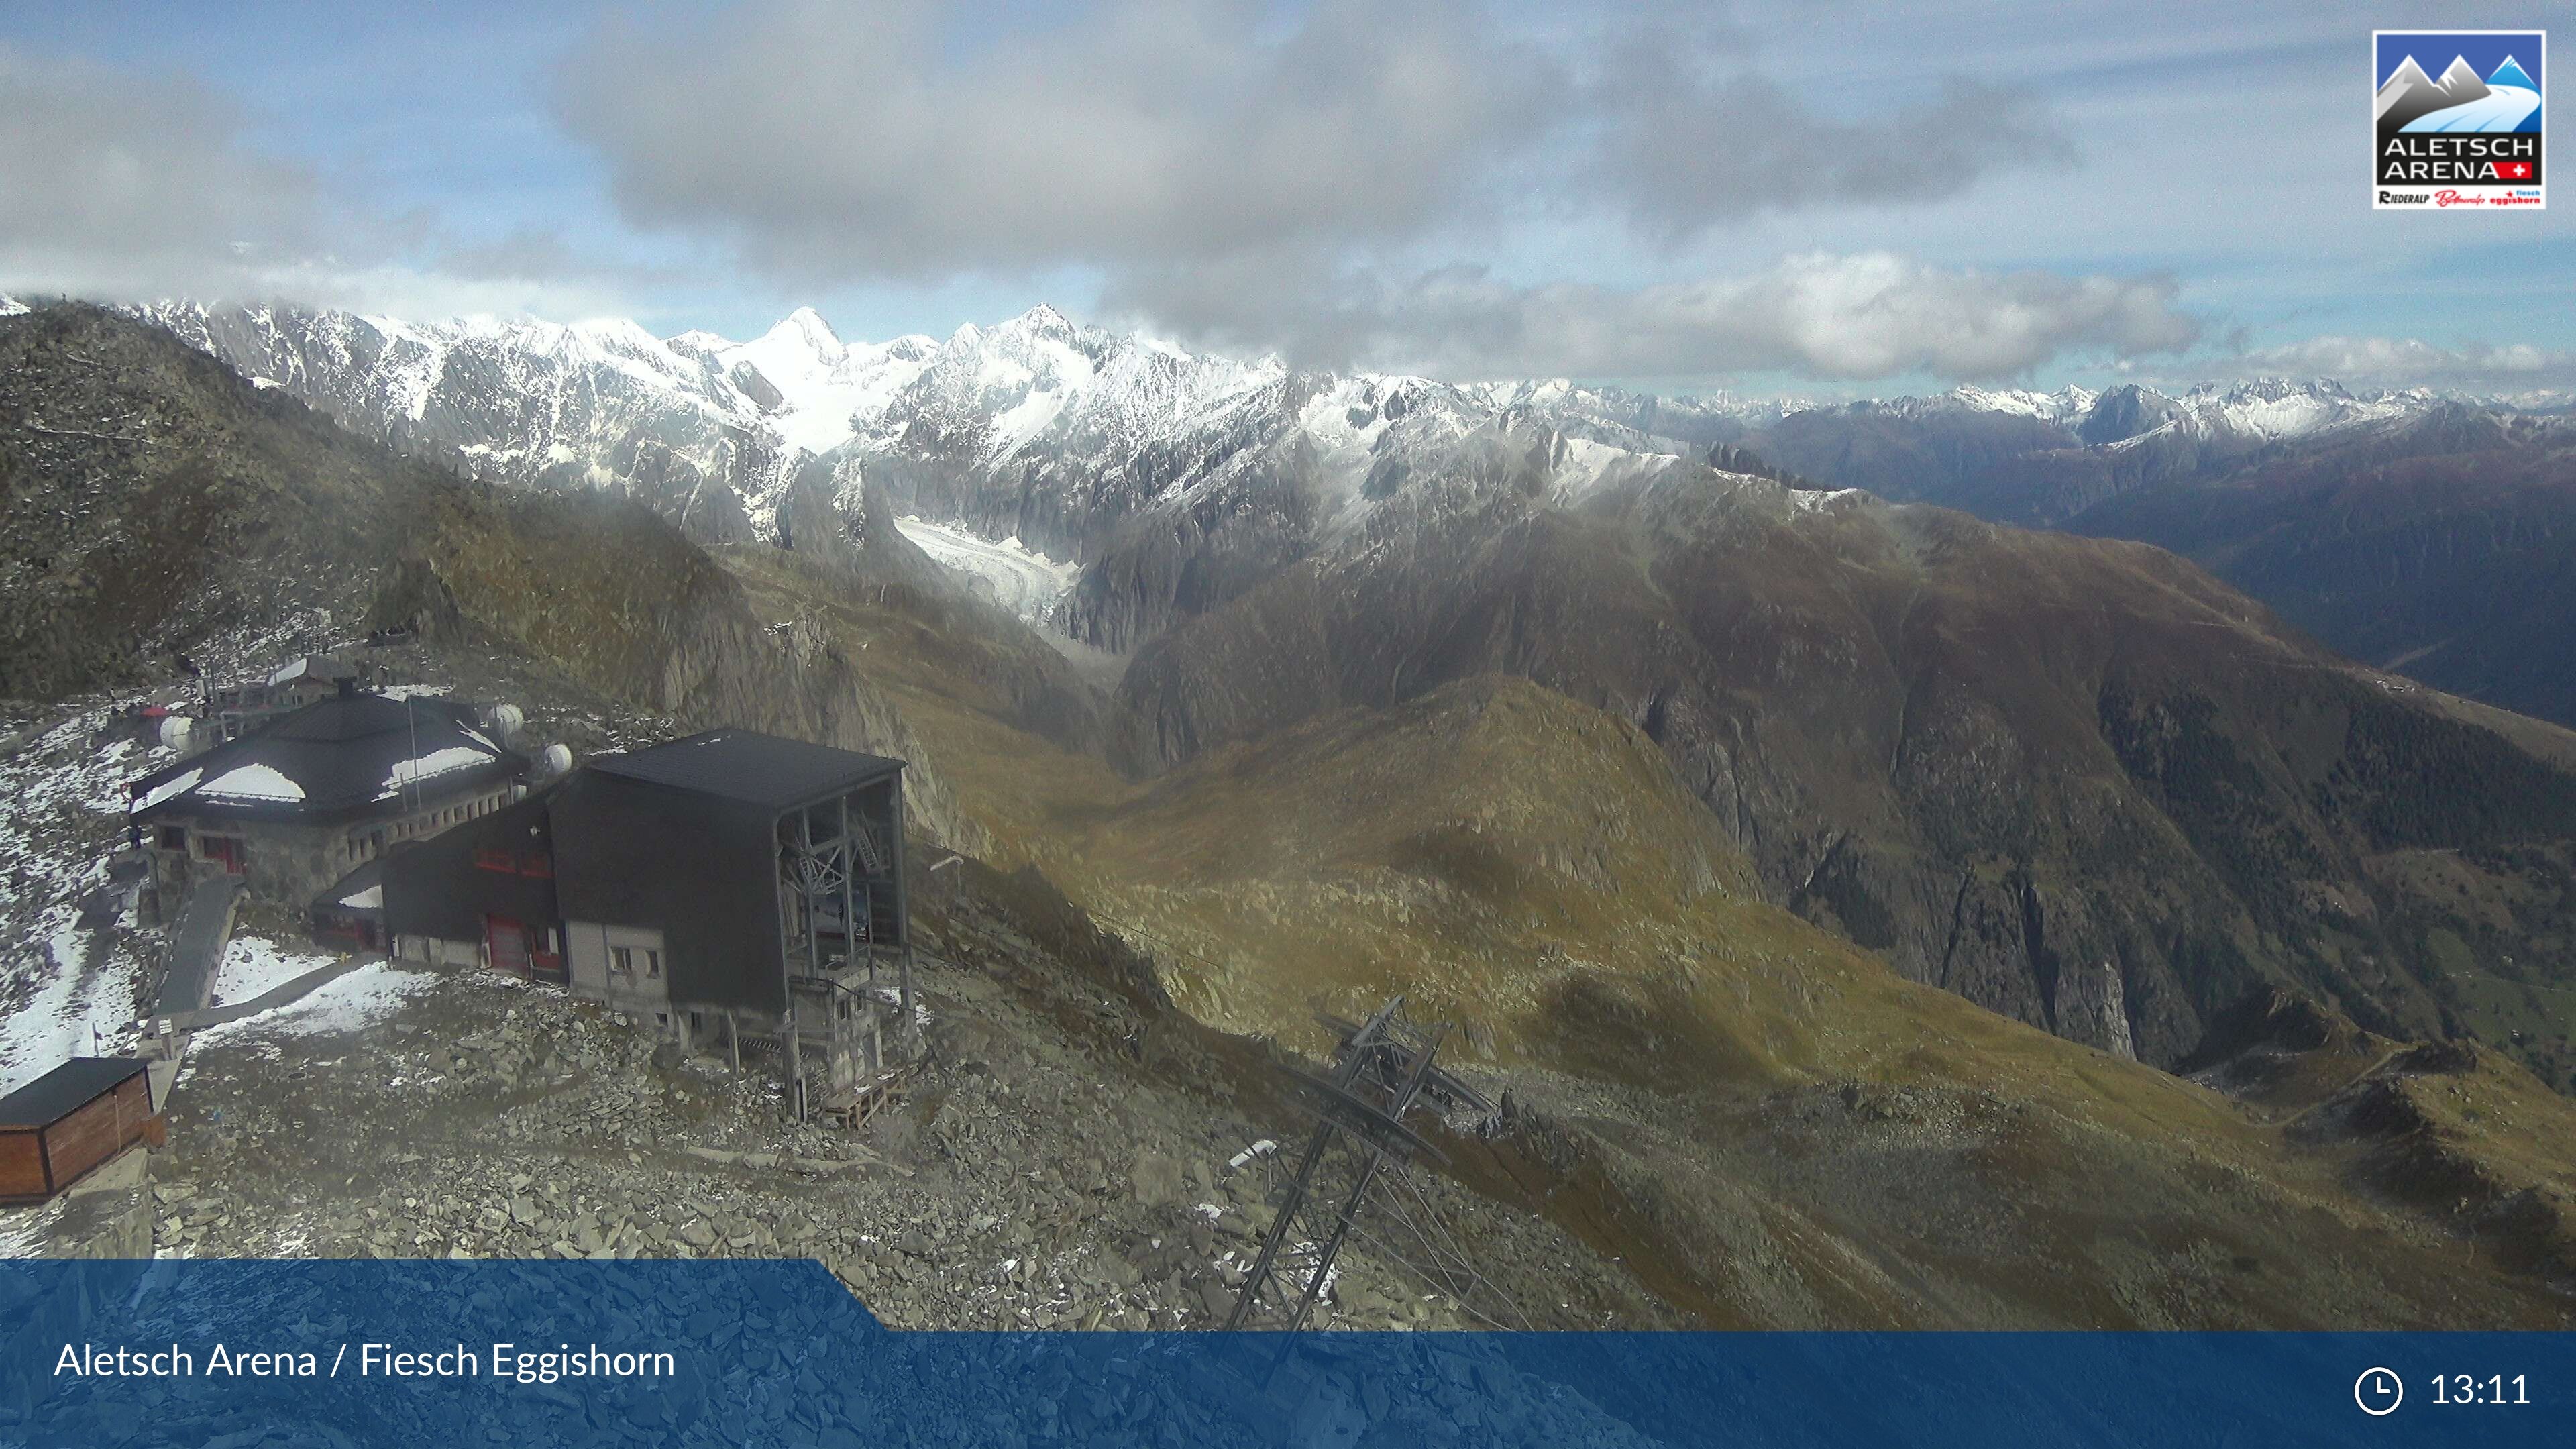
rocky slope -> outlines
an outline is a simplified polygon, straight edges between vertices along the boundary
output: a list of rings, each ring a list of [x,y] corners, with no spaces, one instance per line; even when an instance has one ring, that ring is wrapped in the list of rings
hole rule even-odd
[[[2576,431],[2563,419],[2503,418],[2455,404],[2394,427],[2220,476],[2131,491],[2070,515],[2063,526],[2089,534],[2142,539],[2189,556],[2342,652],[2446,690],[2561,723],[2576,723],[2576,642],[2559,623],[2576,604]]]
[[[323,648],[389,625],[542,663],[593,689],[693,725],[735,723],[911,759],[918,817],[935,838],[971,848],[981,839],[954,807],[932,752],[849,662],[806,635],[763,627],[731,576],[653,510],[610,494],[504,488],[466,479],[351,436],[303,404],[249,382],[163,332],[96,308],[65,305],[0,320],[0,479],[7,487],[0,583],[15,637],[0,660],[0,691],[39,700],[171,678],[180,651],[196,651],[210,668],[250,662],[260,647]],[[928,560],[896,551],[881,512],[874,540],[808,534],[807,551],[937,577]]]
[[[314,648],[322,619],[350,620],[364,608],[384,542],[408,526],[422,497],[452,478],[366,445],[282,394],[257,389],[214,359],[92,309],[63,307],[0,318],[0,696],[41,699],[168,675],[177,652],[192,651],[210,664],[248,641],[283,634]]]
[[[2302,382],[2270,377],[2225,387],[2205,385],[2174,395],[2132,384],[2097,394],[2075,387],[2044,395],[1963,388],[1938,397],[1872,401],[1804,410],[1747,433],[1745,444],[1773,462],[1834,486],[1861,487],[1893,500],[1941,503],[1999,521],[2052,527],[2085,508],[2131,489],[2182,479],[2211,477],[2254,462],[2401,433],[2446,410],[2501,415],[2422,392],[2357,394],[2329,380]]]
[[[1190,1017],[1316,1049],[1311,1000],[1348,1012],[1403,991],[1424,1015],[1458,1022],[1452,1057],[1511,1098],[1489,1135],[1443,1136],[1459,1180],[1542,1214],[1635,1269],[1655,1296],[1704,1323],[1747,1326],[2366,1324],[2409,1302],[2447,1322],[2556,1322],[2551,1270],[2482,1270],[2483,1287],[2452,1303],[2456,1219],[2376,1200],[2342,1180],[2343,1157],[2293,1144],[2269,1110],[2057,1038],[1893,975],[1882,962],[1760,898],[1756,868],[1639,725],[1508,675],[1462,678],[1388,707],[1346,706],[1218,748],[1140,783],[996,719],[997,700],[942,683],[946,646],[897,616],[861,610],[822,614],[945,750],[963,805],[991,828],[997,865],[1041,869],[1135,954]],[[2499,1128],[2498,1143],[2541,1162],[2558,1156],[2539,1116]],[[754,588],[764,609],[792,608],[793,578]],[[1005,948],[973,958],[1006,975],[1022,957]]]
[[[1412,467],[1408,453],[1501,417],[1545,419],[1576,443],[1695,453],[1781,411],[1778,405],[1665,399],[1557,382],[1455,387],[1419,378],[1295,373],[1271,358],[1246,363],[1074,324],[1045,306],[996,326],[876,344],[846,344],[808,309],[746,344],[698,332],[657,340],[630,323],[413,322],[283,306],[214,307],[172,302],[139,312],[265,385],[286,390],[367,434],[481,477],[548,489],[603,487],[635,496],[703,543],[774,539],[779,506],[808,458],[841,475],[860,468],[896,509],[1097,564],[1063,620],[1085,642],[1122,651],[1302,554],[1331,500]]]
[[[1397,704],[1476,673],[1515,673],[1637,723],[1753,859],[1770,895],[1887,957],[1903,973],[2108,1050],[2172,1063],[2199,1042],[2205,1017],[2263,981],[2297,982],[2392,1036],[2479,1030],[2489,987],[2517,1000],[2512,1027],[2562,1053],[2565,1030],[2548,990],[2562,985],[2573,909],[2556,862],[2576,858],[2576,738],[2344,664],[2188,564],[2150,548],[1995,528],[1953,513],[1794,490],[1673,460],[1630,459],[1575,495],[1559,488],[1549,431],[1499,429],[1438,476],[1417,476],[1317,554],[1145,649],[1123,680],[1131,768],[1157,770],[1339,706]],[[2430,852],[2458,862],[2467,877],[2435,886],[2402,864]]]
[[[531,486],[589,487],[613,484],[644,499],[700,539],[720,541],[753,535],[744,499],[770,495],[790,460],[760,424],[760,409],[727,378],[719,360],[683,354],[628,322],[569,326],[481,321],[418,325],[389,318],[282,307],[215,308],[172,302],[138,312],[263,385],[285,391],[366,435],[467,472]]]
[[[1422,1189],[1547,1324],[2201,1326],[2559,1325],[2567,1316],[2553,1259],[2491,1261],[2444,1215],[2345,1180],[2340,1157],[2302,1150],[2268,1111],[1916,983],[1766,895],[1859,933],[1865,893],[1779,887],[1772,809],[1886,821],[1872,837],[1927,856],[2000,819],[2042,845],[2143,820],[2086,760],[2152,758],[2173,821],[2287,808],[2190,788],[2246,783],[2180,704],[2174,730],[2086,750],[2103,706],[2065,683],[2117,677],[2141,700],[2183,651],[2230,667],[2178,676],[2216,691],[2221,724],[2278,723],[2266,668],[2340,669],[2192,570],[2152,551],[2018,534],[1848,496],[1813,508],[1776,482],[1630,456],[1569,473],[1563,435],[1527,422],[1471,432],[1436,465],[1344,502],[1326,547],[1145,654],[1151,714],[1063,713],[1043,644],[998,610],[957,599],[886,531],[814,531],[831,472],[796,479],[785,543],[700,548],[633,501],[415,479],[356,620],[412,621],[422,669],[463,690],[500,675],[557,678],[564,706],[525,696],[549,732],[586,719],[608,741],[742,715],[862,741],[891,718],[947,787],[968,859],[919,892],[939,1064],[861,1146],[781,1127],[709,1062],[662,1061],[559,999],[463,979],[405,989],[390,1024],[326,1028],[318,1053],[247,1021],[195,1062],[165,1227],[200,1252],[820,1253],[907,1323],[1206,1322],[1262,1204],[1215,1155],[1297,1127],[1252,1033],[1311,1048],[1310,998],[1349,1008],[1400,990],[1461,1025],[1453,1059],[1511,1097],[1495,1121],[1436,1129],[1454,1167]],[[1470,1305],[1367,1250],[1335,1315],[1358,1324],[1469,1321]],[[2543,803],[2551,779],[2400,732],[2386,741],[2448,796],[2458,762]],[[2401,895],[2441,897],[2483,856],[2426,841],[2372,860]],[[2554,1118],[2480,1101],[2500,1162],[2547,1168]],[[2031,848],[2054,943],[2091,870]],[[2386,805],[2365,760],[2324,784],[2339,821]],[[85,849],[116,817],[88,785],[50,793]],[[2029,802],[1990,764],[2016,750],[2067,785]],[[1094,745],[1181,756],[1146,780],[1120,777]],[[2564,740],[2525,722],[2472,717],[2537,760]],[[1899,721],[1877,712],[1892,660],[1923,685]],[[1710,769],[1737,777],[1748,814],[1710,812]],[[83,726],[43,734],[46,768],[82,750]],[[1887,759],[1902,791],[1841,772],[1851,758]],[[2484,893],[2499,932],[2536,898]],[[2259,738],[2322,751],[2317,720]],[[80,324],[177,351],[100,313]],[[1863,888],[1901,866],[1857,850]],[[1311,607],[1265,612],[1302,577]],[[2233,889],[2215,864],[2185,888]],[[2392,821],[2442,818],[2398,800]]]
[[[2333,384],[2272,381],[2170,395],[2135,386],[2007,408],[1990,399],[1857,405],[1803,412],[1749,434],[1746,444],[1764,457],[1822,482],[1967,510],[1987,519],[2149,542],[2188,556],[2343,653],[2504,708],[2576,725],[2576,655],[2552,621],[2576,607],[2566,544],[2576,523],[2576,431],[2565,418],[2419,393],[2357,395]]]
[[[2551,634],[2526,623],[2576,604],[2550,566],[2565,523],[2566,426],[2504,405],[2277,379],[2168,392],[2138,385],[2047,393],[1960,388],[1944,395],[1824,406],[1665,398],[1553,381],[1454,386],[1413,377],[1312,373],[1200,354],[1071,322],[1049,307],[949,336],[848,344],[805,309],[748,343],[696,332],[658,340],[630,323],[413,322],[286,307],[212,308],[176,302],[143,311],[199,347],[377,437],[474,474],[525,485],[628,492],[705,544],[776,539],[780,506],[807,458],[868,479],[897,511],[1085,565],[1053,621],[1083,643],[1120,654],[1242,593],[1332,535],[1356,495],[1386,489],[1481,427],[1544,425],[1565,441],[1571,483],[1612,452],[1711,459],[1738,470],[1966,509],[1988,519],[2151,541],[2187,554],[2344,652],[2508,708],[2576,723],[2566,692],[2576,671]],[[2367,493],[2365,536],[2351,536],[2354,511],[2313,497],[2341,482]],[[2441,627],[2464,589],[2475,598],[2469,627]],[[2464,498],[2426,487],[2428,472],[2463,485]]]
[[[2206,581],[2134,551],[2053,543],[1690,465],[1674,451],[1759,420],[1746,410],[1665,408],[1574,388],[1455,389],[1404,378],[1327,379],[1191,357],[1036,311],[1000,328],[880,354],[845,348],[808,319],[743,352],[704,337],[673,344],[723,396],[777,395],[769,411],[814,428],[816,397],[872,407],[847,442],[764,483],[767,533],[804,564],[969,616],[886,515],[907,506],[1086,553],[1059,622],[1102,645],[1147,648],[1113,707],[1006,619],[976,623],[972,690],[1010,697],[1003,718],[1079,750],[1115,735],[1127,767],[1151,769],[1336,704],[1393,702],[1472,672],[1519,673],[1638,721],[1755,858],[1771,896],[1996,1009],[2163,1062],[2193,1047],[2201,1017],[2258,979],[2303,982],[2390,1032],[2524,1031],[2528,1053],[2558,1050],[2543,992],[2566,905],[2546,866],[2568,836],[2550,774],[2488,721],[2398,694],[2405,682],[2349,673]],[[784,728],[878,740],[933,762],[939,751],[901,733],[844,656],[815,652],[792,614],[757,631],[719,570],[634,519],[557,527],[598,504],[528,505],[464,488],[404,556],[389,613],[483,628],[683,717],[771,710]],[[2087,456],[2336,437],[2365,448],[2402,414],[2420,449],[2446,446],[2483,417],[2308,387],[2186,395],[1977,394],[1830,414],[1894,427],[2066,433]],[[2518,809],[2464,828],[2391,819],[2438,803],[2339,804],[2320,793],[2339,767],[2367,775],[2355,798],[2377,800],[2427,728],[2447,769],[2528,788]],[[2387,859],[2396,851],[2460,850],[2495,911],[2419,902]],[[558,549],[572,575],[555,610],[543,554]],[[2346,721],[2343,745],[2306,747],[2319,719]]]

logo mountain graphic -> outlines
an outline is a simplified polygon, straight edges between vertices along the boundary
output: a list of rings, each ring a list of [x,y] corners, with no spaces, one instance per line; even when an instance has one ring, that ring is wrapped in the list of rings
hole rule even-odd
[[[2509,55],[2490,78],[2482,79],[2464,57],[2456,55],[2437,81],[2429,77],[2411,54],[2392,73],[2376,94],[2375,111],[2379,134],[2442,132],[2506,133],[2514,131],[2540,104],[2539,88]]]
[[[2433,209],[2492,215],[2504,210],[2545,210],[2543,116],[2546,36],[2537,30],[2373,30],[2372,34],[2374,89],[2371,205],[2376,209]]]

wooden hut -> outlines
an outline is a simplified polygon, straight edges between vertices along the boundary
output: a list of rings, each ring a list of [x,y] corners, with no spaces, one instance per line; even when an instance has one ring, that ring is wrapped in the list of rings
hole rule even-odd
[[[49,1198],[125,1150],[158,1134],[145,1060],[125,1057],[76,1057],[0,1099],[0,1202],[32,1202]]]

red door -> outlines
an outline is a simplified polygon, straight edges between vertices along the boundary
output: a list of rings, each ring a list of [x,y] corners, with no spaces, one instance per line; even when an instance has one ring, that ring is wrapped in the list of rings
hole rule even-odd
[[[491,914],[487,918],[487,945],[490,964],[495,968],[526,975],[530,965],[530,948],[527,930],[521,923],[506,917]]]
[[[244,853],[242,840],[230,837],[210,836],[201,838],[207,859],[220,863],[228,874],[239,875],[244,874]]]

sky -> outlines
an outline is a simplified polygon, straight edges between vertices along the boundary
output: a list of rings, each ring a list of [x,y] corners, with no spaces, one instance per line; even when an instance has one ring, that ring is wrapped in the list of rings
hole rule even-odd
[[[631,4],[20,3],[0,9],[0,293],[289,302],[406,315],[628,316],[665,335],[696,327],[744,338],[809,304],[851,340],[990,324],[1038,305],[1208,350],[1462,379],[1563,376],[1664,390],[1817,396],[2282,374],[2507,394],[2576,387],[2576,194],[2549,212],[2374,212],[2368,207],[2372,30],[2424,17],[2255,0],[1954,6],[1409,3],[824,4],[806,0]],[[2560,29],[2576,3],[2444,22]]]

